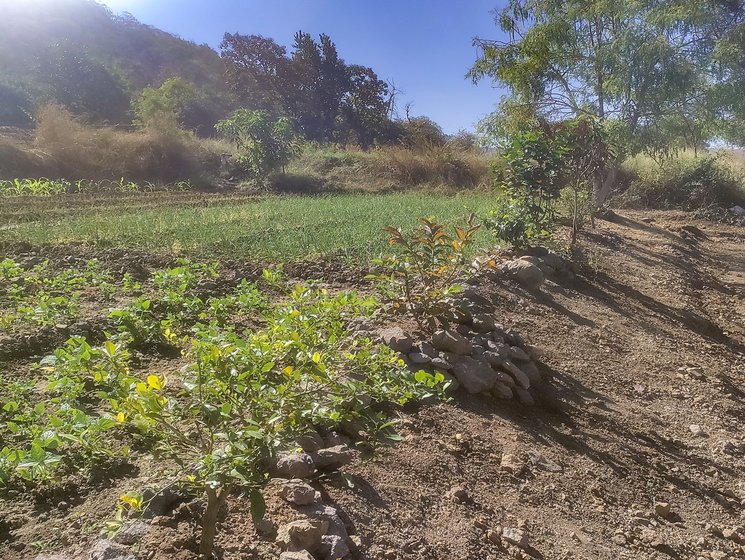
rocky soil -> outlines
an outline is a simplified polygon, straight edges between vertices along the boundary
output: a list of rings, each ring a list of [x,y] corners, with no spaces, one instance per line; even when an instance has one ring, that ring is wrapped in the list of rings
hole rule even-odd
[[[745,447],[743,385],[745,378],[745,229],[692,219],[683,213],[627,213],[583,235],[585,270],[575,275],[549,254],[535,254],[503,264],[471,284],[449,326],[426,338],[401,329],[381,332],[413,365],[443,372],[458,387],[449,402],[400,411],[401,442],[364,461],[343,434],[316,434],[300,444],[305,452],[283,456],[267,489],[268,515],[257,525],[251,521],[247,497],[231,497],[220,521],[217,543],[221,558],[305,560],[335,558],[407,560],[469,558],[605,559],[632,558],[724,559],[745,557]],[[148,483],[149,465],[137,465],[139,475],[80,488],[85,495],[53,497],[36,504],[21,503],[0,524],[0,559],[93,560],[192,559],[202,504],[176,492],[165,492],[143,522],[132,523],[112,541],[99,539],[96,523],[111,515],[111,505],[124,490]],[[3,535],[12,532],[17,538],[4,549]],[[48,551],[35,543],[55,543]]]

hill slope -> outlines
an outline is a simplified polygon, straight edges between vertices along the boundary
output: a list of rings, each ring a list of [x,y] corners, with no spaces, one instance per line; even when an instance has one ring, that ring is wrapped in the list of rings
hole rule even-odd
[[[53,100],[77,112],[86,113],[97,119],[115,123],[129,123],[130,98],[146,86],[158,86],[169,77],[178,76],[198,85],[202,91],[213,97],[227,97],[223,76],[223,65],[218,54],[207,45],[198,45],[139,22],[129,15],[119,16],[92,0],[38,0],[26,1],[0,0],[0,125],[17,126],[30,124],[29,114],[38,102]]]

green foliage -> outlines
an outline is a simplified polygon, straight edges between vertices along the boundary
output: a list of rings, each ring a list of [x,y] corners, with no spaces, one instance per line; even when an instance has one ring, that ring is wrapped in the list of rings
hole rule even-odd
[[[20,265],[11,259],[5,259],[0,262],[0,325],[8,331],[35,329],[39,327],[71,322],[77,318],[81,301],[97,298],[109,299],[117,289],[109,272],[101,267],[97,260],[88,261],[83,269],[69,268],[62,271],[52,270],[46,262],[27,268]]]
[[[127,181],[122,177],[118,180],[78,180],[74,182],[63,179],[31,178],[4,180],[0,179],[0,197],[7,196],[49,196],[67,194],[120,193],[166,191],[185,191],[194,189],[189,181],[181,181],[163,184],[157,184],[148,182],[140,183]]]
[[[300,31],[295,35],[291,53],[287,54],[287,49],[270,39],[254,35],[226,34],[220,46],[222,58],[226,61],[228,85],[245,107],[264,110],[275,115],[283,114],[291,117],[299,133],[313,141],[355,142],[365,147],[384,139],[389,128],[392,99],[388,86],[371,68],[358,65],[347,65],[339,56],[335,45],[328,35],[321,34],[317,42],[310,34]]]
[[[239,109],[229,118],[218,122],[215,127],[218,132],[237,146],[237,152],[234,158],[237,164],[253,178],[259,180],[265,180],[271,172],[284,167],[298,151],[298,143],[289,119],[282,117],[275,120],[264,110],[251,111],[246,109]]]
[[[195,87],[181,78],[170,78],[157,88],[148,87],[142,90],[138,97],[133,100],[132,106],[135,117],[133,122],[138,126],[142,127],[151,126],[165,126],[176,128],[180,126],[184,111],[187,105],[197,97],[197,92]]]
[[[432,327],[431,322],[445,311],[447,299],[462,290],[462,285],[457,282],[467,271],[467,250],[480,226],[475,223],[475,216],[471,214],[464,228],[454,227],[454,235],[449,234],[444,225],[431,218],[421,218],[419,226],[412,233],[403,233],[401,229],[390,226],[385,229],[389,237],[389,245],[397,251],[374,261],[376,272],[368,277],[377,282],[379,290],[395,307],[411,313],[421,328],[428,329]]]
[[[552,223],[548,213],[540,212],[536,213],[533,207],[528,206],[524,198],[516,198],[508,194],[504,194],[499,197],[495,208],[489,211],[484,219],[484,225],[499,239],[515,247],[525,247],[550,237]]]
[[[546,235],[552,226],[554,217],[553,205],[560,192],[565,157],[570,150],[562,138],[552,136],[540,129],[533,129],[514,134],[509,144],[504,147],[498,158],[502,164],[501,177],[504,194],[495,209],[485,218],[485,225],[494,232],[497,237],[516,246],[523,246]]]
[[[515,126],[511,115],[531,113],[553,121],[585,115],[616,123],[616,137],[627,152],[658,151],[684,145],[698,149],[706,140],[722,135],[722,128],[714,126],[717,114],[735,115],[741,109],[733,86],[742,75],[736,53],[742,34],[737,31],[742,25],[741,7],[717,2],[604,2],[511,0],[497,15],[496,21],[508,39],[504,41],[475,40],[481,52],[469,74],[475,81],[487,77],[507,87],[508,125],[496,127],[503,131]]]
[[[201,298],[195,295],[205,283],[216,279],[215,266],[181,261],[173,268],[156,272],[145,291],[158,305],[146,304],[142,296],[126,308],[132,314],[141,310],[136,329],[126,324],[127,315],[115,316],[123,321],[121,331],[95,346],[82,337],[74,337],[40,362],[37,369],[47,376],[44,383],[0,383],[0,484],[58,484],[69,474],[110,465],[127,457],[134,440],[142,451],[178,464],[182,482],[207,495],[208,508],[203,519],[202,552],[208,557],[215,529],[215,512],[230,491],[241,489],[249,494],[256,514],[260,517],[263,501],[260,490],[267,477],[267,464],[281,451],[289,449],[295,439],[312,429],[325,430],[352,423],[373,437],[390,434],[389,407],[441,393],[444,379],[424,372],[411,373],[392,350],[352,336],[345,326],[353,318],[372,315],[378,308],[376,300],[349,291],[332,294],[312,283],[288,284],[280,271],[265,271],[262,281],[274,291],[271,304],[255,284],[244,281],[226,295]],[[164,336],[183,354],[183,368],[169,376],[133,368],[131,349],[136,332]],[[109,530],[117,530],[129,514],[142,508],[142,498],[132,494],[123,496]],[[24,270],[13,263],[4,261],[0,269],[4,278],[16,279]],[[170,337],[161,330],[164,318],[186,335]],[[237,332],[242,317],[247,317],[254,329]]]
[[[0,125],[25,126],[32,124],[28,116],[41,103],[52,101],[62,105],[76,114],[84,114],[97,122],[129,125],[131,117],[129,113],[130,102],[143,88],[160,83],[164,77],[175,76],[201,86],[204,99],[199,105],[206,114],[204,120],[209,122],[209,134],[216,119],[215,108],[220,116],[227,113],[232,101],[225,84],[223,64],[215,51],[205,45],[197,45],[138,22],[131,16],[116,15],[100,3],[76,0],[61,2],[6,2],[0,24],[0,66],[3,70],[0,88]]]

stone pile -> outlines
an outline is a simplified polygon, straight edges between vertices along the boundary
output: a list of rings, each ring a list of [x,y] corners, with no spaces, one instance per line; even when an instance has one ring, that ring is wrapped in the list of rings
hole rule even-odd
[[[544,283],[547,278],[572,277],[573,274],[565,260],[559,254],[542,247],[535,247],[528,250],[532,253],[502,263],[497,267],[498,272],[512,278],[529,289],[537,289]]]
[[[280,560],[303,560],[312,559],[335,560],[349,557],[351,540],[336,508],[322,503],[321,494],[303,480],[312,476],[319,470],[335,470],[352,461],[357,454],[344,436],[333,432],[325,438],[314,432],[298,439],[297,444],[303,451],[280,454],[269,470],[274,477],[268,487],[278,487],[278,495],[294,507],[298,514],[298,518],[276,527],[269,517],[258,523],[256,528],[259,533],[274,535],[275,544],[282,550]]]
[[[380,334],[383,341],[401,354],[414,367],[442,373],[449,382],[452,390],[460,388],[471,394],[486,393],[500,399],[516,399],[524,405],[534,405],[534,399],[530,392],[531,388],[542,382],[542,376],[531,356],[529,347],[517,332],[498,323],[493,315],[482,312],[468,302],[462,301],[455,305],[450,319],[458,322],[453,326],[435,331],[429,340],[416,343],[398,327],[387,328]]]

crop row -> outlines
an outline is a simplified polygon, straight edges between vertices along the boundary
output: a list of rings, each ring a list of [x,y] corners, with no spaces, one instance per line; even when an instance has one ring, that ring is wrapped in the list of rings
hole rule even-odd
[[[139,183],[127,181],[123,178],[116,180],[80,180],[72,182],[64,179],[30,178],[22,179],[0,180],[0,196],[47,196],[76,193],[113,193],[167,191],[187,191],[193,188],[189,181],[181,181],[164,185],[155,184],[150,182]]]

